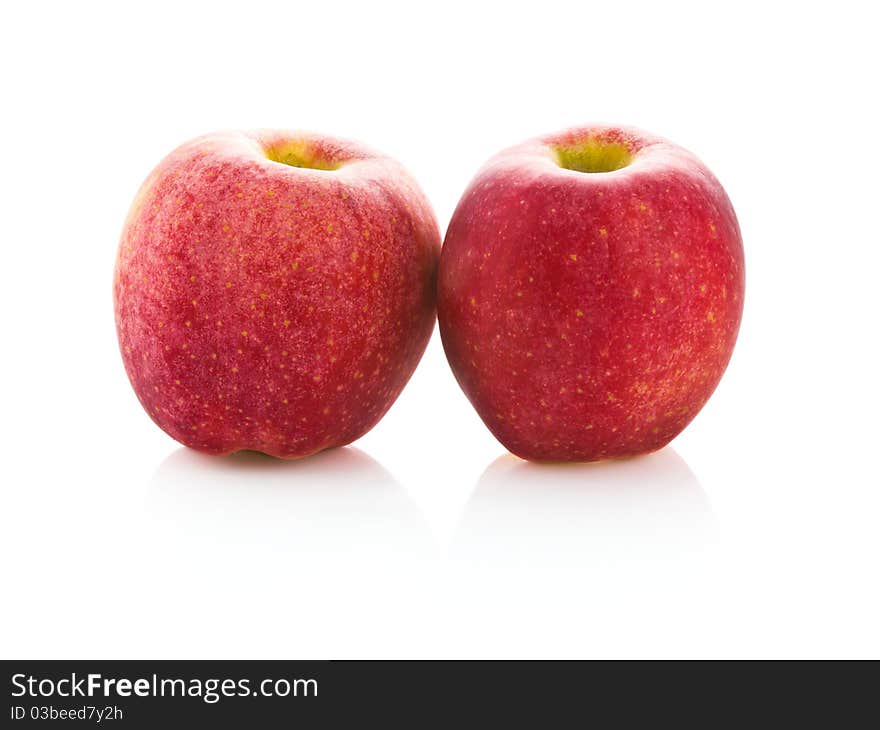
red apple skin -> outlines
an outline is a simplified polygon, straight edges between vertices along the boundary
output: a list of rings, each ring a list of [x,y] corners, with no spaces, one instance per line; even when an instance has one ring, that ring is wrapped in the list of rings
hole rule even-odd
[[[260,131],[207,134],[181,146],[164,159],[141,186],[124,226],[115,267],[114,298],[117,332],[127,374],[144,409],[165,432],[183,444],[211,455],[248,449],[291,460],[352,442],[374,426],[397,398],[421,358],[433,328],[440,236],[432,210],[416,183],[398,163],[352,142],[297,132]],[[296,167],[268,158],[269,151],[293,149],[296,158],[328,169]]]
[[[718,181],[695,156],[670,142],[629,127],[589,126],[528,141],[495,156],[477,175],[459,202],[445,237],[438,282],[438,316],[444,348],[458,382],[489,429],[508,450],[525,459],[540,461],[589,461],[640,454],[662,448],[691,422],[715,389],[731,357],[743,310],[744,262],[740,231],[731,203]],[[559,166],[556,148],[582,144],[623,146],[633,158],[628,166],[608,172],[579,172]]]

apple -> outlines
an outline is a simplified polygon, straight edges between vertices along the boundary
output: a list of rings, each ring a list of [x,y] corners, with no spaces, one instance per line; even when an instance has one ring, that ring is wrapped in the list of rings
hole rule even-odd
[[[441,256],[438,287],[438,315],[444,348],[456,379],[489,429],[507,449],[526,460],[591,461],[655,451],[668,443],[694,418],[715,389],[730,359],[741,320],[744,289],[744,263],[741,236],[734,210],[720,183],[693,154],[661,138],[632,128],[594,125],[537,138],[499,153],[477,174],[457,206],[447,232]]]
[[[354,441],[377,423],[399,395],[420,360],[433,329],[440,234],[431,207],[412,177],[395,161],[356,143],[309,133],[258,131],[210,134],[185,143],[166,157],[146,179],[130,210],[121,236],[114,276],[115,320],[124,364],[135,393],[151,418],[175,440],[212,455],[250,449],[290,460]]]

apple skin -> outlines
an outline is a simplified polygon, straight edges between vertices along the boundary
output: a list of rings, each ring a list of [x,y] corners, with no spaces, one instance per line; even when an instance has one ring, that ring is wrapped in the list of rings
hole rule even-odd
[[[397,398],[421,358],[433,329],[440,234],[432,211],[420,188],[399,164],[356,143],[306,133],[275,131],[208,134],[182,145],[163,160],[142,185],[124,225],[115,266],[114,293],[116,328],[127,374],[144,409],[164,431],[182,444],[213,455],[251,449],[289,460],[352,442],[374,426]]]
[[[491,432],[510,451],[525,459],[539,461],[589,461],[640,454],[660,449],[684,429],[711,396],[730,359],[741,320],[744,290],[744,260],[740,231],[732,205],[718,181],[695,156],[670,142],[632,128],[592,125],[531,140],[498,154],[477,174],[457,206],[443,243],[438,284],[438,317],[445,352],[459,384]],[[562,155],[571,150],[613,168],[618,154],[630,158],[628,165],[609,171],[587,172],[561,167]]]

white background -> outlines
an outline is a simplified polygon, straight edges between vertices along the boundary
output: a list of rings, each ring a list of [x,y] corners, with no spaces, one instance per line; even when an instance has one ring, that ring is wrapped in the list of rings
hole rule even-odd
[[[880,479],[878,475],[878,200],[877,24],[869,3],[690,3],[648,2],[348,3],[7,3],[0,9],[0,182],[2,253],[2,468],[0,652],[5,658],[642,657],[879,657]],[[444,230],[459,195],[486,157],[527,137],[591,121],[630,123],[667,137],[693,150],[720,177],[737,209],[747,252],[747,298],[740,340],[726,376],[707,407],[671,447],[645,459],[589,466],[537,468],[505,455],[456,386],[436,335],[409,386],[383,421],[353,447],[291,464],[248,455],[215,460],[183,449],[154,426],[134,398],[117,352],[110,283],[118,233],[138,184],[165,153],[191,136],[222,128],[294,127],[359,139],[400,159],[422,183]]]

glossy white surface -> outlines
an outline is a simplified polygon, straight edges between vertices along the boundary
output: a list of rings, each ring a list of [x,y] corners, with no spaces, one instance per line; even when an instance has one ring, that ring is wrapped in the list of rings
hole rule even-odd
[[[824,11],[743,4],[724,13],[703,4],[633,3],[626,10],[550,1],[530,9],[507,3],[300,6],[151,4],[150,10],[84,3],[0,9],[0,62],[14,72],[4,79],[0,197],[3,201],[2,386],[4,453],[0,517],[0,657],[133,658],[879,656],[880,646],[878,423],[877,222],[878,117],[875,75],[880,61],[864,5],[844,1]],[[182,449],[152,425],[130,391],[116,347],[109,287],[117,236],[133,193],[159,157],[190,136],[218,128],[288,125],[358,138],[399,158],[422,183],[444,228],[459,194],[487,156],[528,136],[591,120],[634,123],[693,149],[722,180],[738,212],[746,246],[748,288],[743,329],[732,364],[711,402],[672,447],[643,459],[596,465],[538,468],[505,455],[455,386],[436,334],[416,375],[386,418],[354,447],[287,464],[249,453],[216,460]]]

